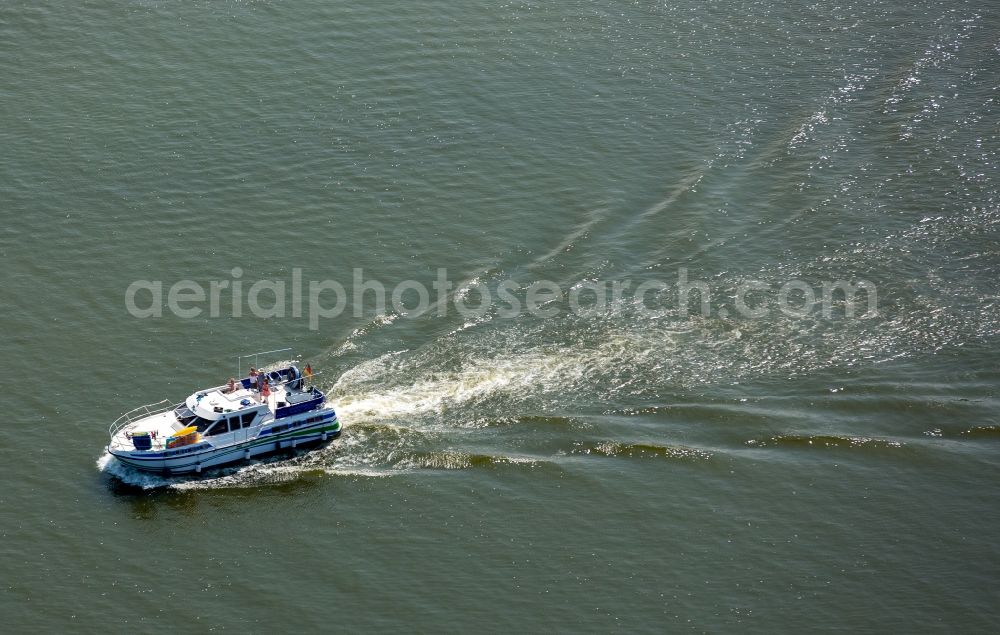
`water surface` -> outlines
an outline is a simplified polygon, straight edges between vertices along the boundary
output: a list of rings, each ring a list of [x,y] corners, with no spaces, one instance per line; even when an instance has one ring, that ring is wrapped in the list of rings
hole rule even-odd
[[[996,632],[998,626],[998,332],[998,14],[984,3],[917,1],[836,5],[742,2],[493,4],[265,2],[8,3],[0,9],[0,195],[6,431],[0,450],[5,487],[0,497],[0,607],[9,629],[97,629],[128,624],[148,631],[313,629],[642,631],[825,630]],[[457,284],[552,281],[566,289],[583,281],[676,281],[679,268],[713,286],[711,314],[652,318],[633,308],[555,318],[376,313],[370,303],[311,329],[307,317],[132,317],[124,306],[125,289],[135,280],[232,280],[238,266],[243,280],[350,280],[355,267],[390,287],[408,279],[429,285],[442,267]],[[324,449],[175,482],[129,472],[104,455],[106,425],[125,409],[225,381],[241,353],[287,346],[313,365],[346,427],[341,439]],[[869,280],[878,288],[878,317],[721,316],[739,283],[752,279],[777,287],[787,281]]]

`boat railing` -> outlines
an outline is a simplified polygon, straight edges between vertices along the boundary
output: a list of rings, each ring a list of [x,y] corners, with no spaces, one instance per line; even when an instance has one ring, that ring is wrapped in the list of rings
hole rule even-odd
[[[260,356],[264,356],[273,355],[279,353],[284,353],[293,350],[292,348],[286,348],[282,349],[279,349],[242,355],[238,356],[238,374],[242,376],[242,359],[254,358],[254,367],[260,367],[259,360]]]
[[[303,374],[293,379],[289,379],[273,383],[268,380],[268,386],[272,388],[301,381],[303,386],[305,386],[306,381],[311,379],[316,376],[323,374],[323,371],[313,371],[308,376]]]
[[[168,399],[141,406],[140,406],[123,414],[112,423],[109,427],[109,433],[112,440],[125,427],[137,420],[171,410],[177,406]]]

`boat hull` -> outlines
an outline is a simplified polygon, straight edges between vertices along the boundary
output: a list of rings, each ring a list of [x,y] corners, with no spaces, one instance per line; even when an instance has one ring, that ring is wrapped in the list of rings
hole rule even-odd
[[[335,419],[313,427],[260,437],[218,448],[205,444],[198,444],[168,456],[154,452],[132,452],[107,449],[119,462],[144,472],[170,476],[177,475],[197,474],[207,470],[267,456],[284,451],[323,443],[339,437],[342,429],[339,421]]]

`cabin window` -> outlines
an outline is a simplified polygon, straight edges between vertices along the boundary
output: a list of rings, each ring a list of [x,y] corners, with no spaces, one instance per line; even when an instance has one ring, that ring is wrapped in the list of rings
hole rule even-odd
[[[193,420],[186,424],[189,425],[193,425],[197,427],[198,432],[205,433],[206,430],[212,425],[213,421],[208,419],[203,418],[197,415]]]
[[[241,427],[245,428],[250,426],[255,418],[256,413],[252,412],[242,414],[240,419]]]
[[[228,432],[228,421],[225,419],[220,419],[206,434],[206,436],[211,436],[221,434]]]

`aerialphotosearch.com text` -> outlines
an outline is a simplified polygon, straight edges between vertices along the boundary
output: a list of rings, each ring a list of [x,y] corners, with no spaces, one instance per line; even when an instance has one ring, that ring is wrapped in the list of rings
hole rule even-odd
[[[551,318],[567,311],[584,316],[631,308],[649,318],[685,319],[693,314],[705,317],[759,319],[777,311],[792,317],[816,316],[867,319],[877,316],[877,287],[867,280],[806,281],[795,279],[779,283],[745,279],[723,293],[713,294],[713,286],[704,280],[690,279],[687,268],[678,268],[676,280],[613,281],[585,280],[566,286],[547,280],[525,282],[509,279],[490,284],[476,280],[455,284],[444,267],[437,270],[437,277],[428,285],[416,280],[405,280],[389,287],[377,279],[366,279],[362,268],[354,268],[348,286],[336,279],[304,280],[302,268],[292,268],[290,280],[276,279],[244,280],[242,268],[232,268],[229,279],[207,281],[181,280],[169,283],[153,280],[136,280],[127,287],[124,300],[127,311],[137,319],[162,318],[166,312],[183,319],[203,317],[306,318],[311,330],[319,330],[321,321],[334,319],[348,312],[356,318],[393,312],[405,318],[433,314],[443,317],[453,311],[467,319],[478,319],[491,313],[506,320],[526,313],[539,318]],[[713,300],[723,300],[724,304],[713,305]]]

